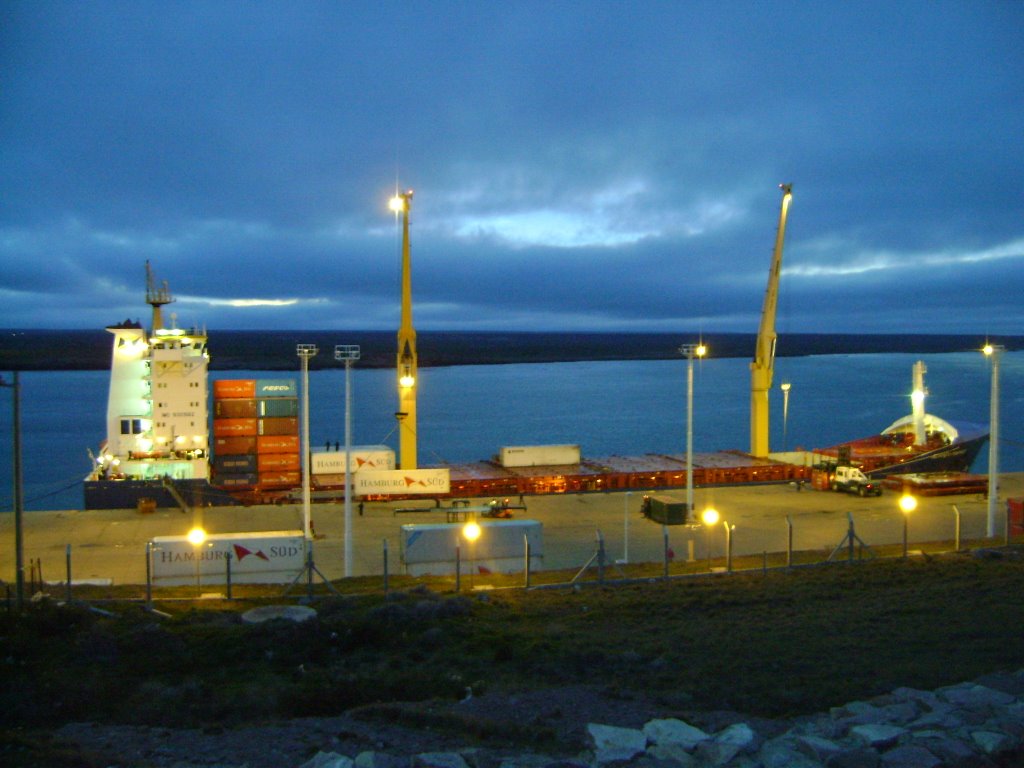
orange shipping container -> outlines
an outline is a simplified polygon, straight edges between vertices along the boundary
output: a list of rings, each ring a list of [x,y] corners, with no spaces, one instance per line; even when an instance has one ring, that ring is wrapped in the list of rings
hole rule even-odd
[[[298,418],[281,417],[279,418],[267,418],[259,419],[259,428],[256,434],[261,435],[298,435]]]
[[[251,418],[257,416],[257,407],[258,401],[253,399],[219,399],[214,401],[214,415],[218,418]]]
[[[256,450],[260,453],[298,453],[300,450],[298,435],[261,435],[256,438]]]
[[[300,469],[300,457],[298,453],[292,453],[288,454],[258,454],[257,463],[258,472],[279,471],[294,471]]]
[[[301,483],[301,473],[297,471],[277,471],[273,472],[263,472],[259,473],[258,478],[259,485],[263,487],[295,487]]]
[[[246,398],[253,399],[256,395],[256,379],[250,379],[248,380],[213,380],[213,389],[214,399],[241,398]]]
[[[259,438],[251,436],[229,436],[225,437],[215,437],[214,442],[214,451],[216,455],[231,455],[250,454],[256,452]]]
[[[214,437],[243,436],[256,436],[258,433],[258,420],[254,418],[240,418],[236,419],[213,419]]]

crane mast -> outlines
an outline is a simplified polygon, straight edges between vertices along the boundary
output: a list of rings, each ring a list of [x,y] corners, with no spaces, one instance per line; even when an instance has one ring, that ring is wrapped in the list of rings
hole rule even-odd
[[[771,388],[774,368],[775,349],[777,336],[775,326],[783,247],[788,210],[792,195],[792,184],[783,184],[779,186],[783,193],[778,227],[762,312],[754,359],[751,363],[751,455],[758,457],[767,457],[769,453],[769,392]]]

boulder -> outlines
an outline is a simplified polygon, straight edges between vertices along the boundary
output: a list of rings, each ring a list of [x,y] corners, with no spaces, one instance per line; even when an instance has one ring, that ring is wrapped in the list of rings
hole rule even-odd
[[[693,750],[697,744],[712,737],[708,733],[681,720],[673,719],[659,719],[650,721],[643,726],[643,732],[650,743],[658,745],[678,745],[689,751]]]
[[[641,730],[592,723],[587,725],[587,732],[591,740],[595,755],[595,763],[602,765],[617,761],[627,761],[646,751],[647,739]]]

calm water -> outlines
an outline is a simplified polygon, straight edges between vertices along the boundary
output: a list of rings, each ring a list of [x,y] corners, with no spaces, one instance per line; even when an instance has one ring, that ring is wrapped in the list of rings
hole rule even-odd
[[[472,366],[420,370],[418,455],[421,465],[475,460],[494,456],[502,445],[579,444],[585,457],[685,451],[686,426],[686,360],[638,361]],[[833,355],[778,359],[772,396],[772,449],[783,449],[782,396],[777,384],[791,381],[785,447],[816,448],[875,433],[910,412],[911,368],[918,358],[927,364],[928,411],[944,418],[988,424],[991,378],[989,364],[978,352],[930,355],[894,354]],[[22,373],[21,377],[25,509],[32,510],[81,508],[81,480],[89,468],[88,449],[95,449],[103,435],[108,381],[107,371]],[[749,361],[732,358],[695,362],[694,405],[694,451],[749,448]],[[352,367],[353,445],[386,444],[397,450],[395,378],[390,370],[362,370]],[[1000,361],[1000,471],[1024,471],[1024,443],[1020,437],[1024,414],[1024,352],[1007,352]],[[340,369],[310,373],[311,446],[317,451],[328,441],[344,443],[344,370]],[[0,510],[11,510],[11,389],[0,392]],[[211,378],[283,377],[281,372],[237,371],[211,373]],[[987,448],[973,469],[987,471]]]

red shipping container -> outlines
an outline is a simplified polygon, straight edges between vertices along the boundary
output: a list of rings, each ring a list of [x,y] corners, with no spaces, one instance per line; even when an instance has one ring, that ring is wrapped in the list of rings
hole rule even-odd
[[[256,436],[258,433],[258,420],[255,418],[240,418],[236,419],[213,419],[214,437],[245,436]]]
[[[261,472],[258,476],[259,485],[263,487],[285,487],[289,488],[297,486],[301,483],[301,473],[297,471],[276,471],[274,472]]]
[[[1024,498],[1011,498],[1007,500],[1007,506],[1008,520],[1010,536],[1019,536],[1024,534]]]
[[[258,401],[253,399],[219,399],[214,401],[214,416],[218,418],[252,418],[257,416]]]
[[[258,454],[258,460],[257,467],[259,472],[278,471],[294,471],[300,469],[300,457],[298,453],[292,453],[288,454]]]
[[[246,398],[253,399],[256,395],[256,380],[251,379],[247,380],[213,380],[213,392],[215,400],[233,398]]]
[[[228,436],[226,437],[215,437],[213,447],[216,455],[235,455],[256,453],[259,438],[252,436]]]
[[[256,438],[256,450],[260,453],[298,453],[300,450],[298,435],[261,435]]]
[[[259,419],[258,435],[298,435],[298,418],[292,418],[282,417],[280,418],[267,418]]]

